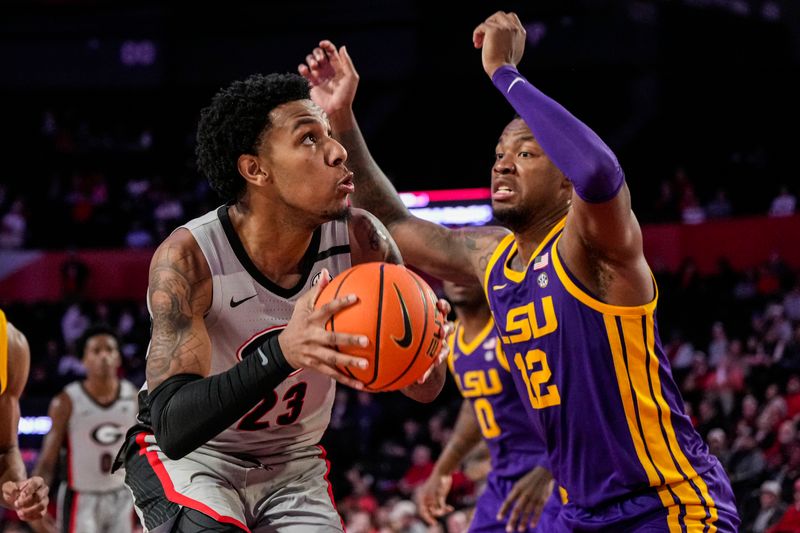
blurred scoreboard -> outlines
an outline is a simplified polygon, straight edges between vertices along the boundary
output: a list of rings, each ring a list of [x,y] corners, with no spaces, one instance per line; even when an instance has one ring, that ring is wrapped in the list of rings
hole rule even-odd
[[[400,196],[403,202],[413,215],[426,220],[447,226],[481,226],[492,222],[491,193],[489,188],[466,188],[460,189],[434,190],[401,192]]]

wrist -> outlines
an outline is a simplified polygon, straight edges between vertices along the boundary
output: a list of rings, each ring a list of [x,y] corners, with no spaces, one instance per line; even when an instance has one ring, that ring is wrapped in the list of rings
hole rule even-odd
[[[336,132],[351,130],[355,127],[356,121],[352,106],[349,105],[332,111],[328,115],[328,116],[332,129]]]
[[[446,465],[437,463],[435,464],[431,474],[437,477],[447,477],[451,476],[455,470],[455,466]]]
[[[490,77],[494,85],[505,94],[508,90],[515,79],[520,78],[521,76],[515,65],[508,63],[498,63],[491,72]]]
[[[287,360],[283,352],[280,342],[279,336],[269,338],[262,346],[264,349],[270,356],[274,360],[276,367],[282,371],[290,373],[296,370]]]

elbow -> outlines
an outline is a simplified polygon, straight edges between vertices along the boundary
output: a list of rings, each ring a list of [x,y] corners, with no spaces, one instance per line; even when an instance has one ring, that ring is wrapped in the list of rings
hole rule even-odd
[[[154,431],[155,436],[160,450],[171,460],[177,460],[182,458],[187,455],[196,448],[178,440],[163,434],[163,432]]]
[[[169,422],[154,417],[153,432],[157,444],[161,452],[165,454],[170,460],[177,460],[182,458],[197,448],[199,444],[192,443],[188,437],[188,432],[178,432],[169,429],[170,427]]]
[[[615,198],[622,188],[625,181],[625,176],[615,157],[612,157],[608,160],[600,161],[587,170],[583,179],[573,180],[573,185],[580,198],[590,203],[603,203]]]
[[[436,389],[436,391],[424,394],[419,395],[413,398],[418,402],[424,404],[428,404],[433,402],[438,396],[442,388]]]
[[[427,404],[433,402],[438,396],[443,388],[445,376],[443,372],[434,371],[426,382],[422,384],[417,383],[408,387],[403,389],[403,393],[410,398],[420,403]]]

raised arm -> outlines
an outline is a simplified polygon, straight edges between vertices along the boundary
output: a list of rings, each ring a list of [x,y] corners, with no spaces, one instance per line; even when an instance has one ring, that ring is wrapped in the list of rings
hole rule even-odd
[[[28,377],[30,361],[30,350],[26,337],[10,323],[6,323],[7,343],[7,384],[5,390],[0,392],[0,487],[2,487],[2,498],[0,502],[5,507],[15,510],[21,519],[27,521],[37,520],[43,517],[47,510],[49,488],[40,477],[36,476],[27,479],[27,473],[19,451],[17,429],[20,416],[19,400],[25,386]]]
[[[338,50],[330,41],[323,41],[297,70],[312,84],[312,99],[328,113],[336,137],[348,150],[348,166],[353,170],[356,189],[352,197],[354,205],[362,207],[377,216],[388,229],[399,247],[406,262],[434,276],[460,283],[473,283],[476,278],[482,283],[486,265],[497,244],[507,233],[505,229],[493,227],[452,230],[412,216],[403,204],[393,185],[371,156],[352,110],[352,105],[358,82],[358,76],[345,46]]]
[[[588,271],[581,278],[593,278],[597,271],[583,266],[595,258],[622,276],[614,276],[623,286],[609,292],[609,297],[618,304],[627,305],[642,303],[642,293],[652,296],[652,281],[644,258],[640,227],[631,209],[630,196],[623,172],[614,153],[592,130],[559,104],[532,85],[516,69],[524,51],[525,29],[514,13],[497,12],[476,28],[473,37],[474,45],[482,50],[483,67],[495,85],[525,122],[546,154],[573,184],[572,208],[568,217],[560,249],[572,268]]]
[[[151,263],[148,299],[152,317],[152,334],[146,367],[153,429],[160,448],[170,458],[180,458],[206,442],[234,423],[297,368],[312,368],[352,387],[361,388],[361,384],[336,370],[336,365],[353,366],[367,365],[365,360],[341,354],[333,348],[337,345],[367,344],[366,337],[324,331],[324,324],[336,311],[356,301],[352,295],[346,295],[314,310],[314,303],[319,293],[328,283],[327,275],[322,275],[320,283],[297,301],[292,317],[281,333],[266,340],[258,351],[259,356],[248,357],[225,372],[209,376],[211,361],[211,343],[202,317],[211,304],[211,278],[208,265],[189,230],[181,229],[172,234],[157,250]]]

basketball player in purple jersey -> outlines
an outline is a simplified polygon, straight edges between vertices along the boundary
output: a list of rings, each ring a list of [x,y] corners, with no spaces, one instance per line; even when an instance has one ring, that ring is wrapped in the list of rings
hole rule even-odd
[[[464,458],[483,438],[488,446],[492,468],[483,491],[476,504],[469,531],[473,533],[500,533],[504,531],[548,531],[561,507],[558,492],[554,491],[543,439],[537,438],[515,388],[509,365],[502,350],[485,297],[479,284],[460,285],[444,281],[444,291],[457,316],[455,332],[449,337],[450,352],[448,366],[464,399],[452,436],[436,463],[432,472],[417,494],[421,516],[432,526],[436,519],[453,510],[444,503],[451,484],[453,472]]]
[[[367,338],[354,332],[327,332],[323,326],[334,313],[356,301],[356,296],[345,294],[315,310],[314,301],[332,277],[355,264],[372,261],[401,261],[393,240],[373,215],[347,205],[353,186],[345,149],[333,138],[326,114],[309,99],[309,84],[299,76],[290,74],[255,75],[222,89],[202,112],[198,130],[198,167],[226,203],[175,230],[156,250],[150,266],[148,304],[152,319],[152,332],[147,357],[147,380],[140,396],[139,423],[131,429],[116,464],[125,463],[125,479],[146,532],[209,532],[295,533],[343,531],[327,479],[328,463],[318,443],[330,419],[336,381],[361,389],[361,385],[336,368],[354,366],[365,368],[368,361],[339,352],[337,346],[367,345]],[[436,364],[427,381],[409,386],[402,391],[418,401],[432,401],[442,387],[445,369]],[[440,310],[449,313],[449,305],[440,301]]]
[[[641,230],[631,208],[629,191],[615,155],[591,129],[529,83],[516,69],[524,51],[525,30],[514,13],[497,12],[474,30],[474,46],[481,48],[484,71],[521,117],[511,121],[501,134],[492,171],[492,203],[495,217],[513,232],[497,227],[451,230],[409,215],[392,185],[370,156],[351,109],[358,78],[347,51],[324,41],[306,59],[299,71],[313,83],[312,97],[329,113],[336,137],[347,147],[358,190],[353,203],[371,210],[385,223],[408,262],[436,277],[464,283],[483,280],[496,325],[513,370],[516,387],[546,444],[553,475],[568,499],[552,531],[736,531],[739,520],[728,478],[690,423],[661,345],[655,321],[657,289],[643,253]]]

